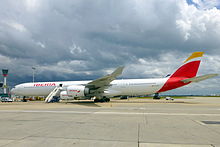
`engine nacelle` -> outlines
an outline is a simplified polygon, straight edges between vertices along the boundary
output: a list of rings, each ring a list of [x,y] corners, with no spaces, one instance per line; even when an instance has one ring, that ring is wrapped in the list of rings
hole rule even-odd
[[[74,97],[67,94],[67,91],[61,91],[60,94],[60,98],[64,100],[70,99],[74,99]]]
[[[88,93],[89,95],[89,89],[84,86],[78,85],[74,85],[72,86],[68,86],[67,89],[67,94],[68,96],[77,97],[83,97],[87,95]]]

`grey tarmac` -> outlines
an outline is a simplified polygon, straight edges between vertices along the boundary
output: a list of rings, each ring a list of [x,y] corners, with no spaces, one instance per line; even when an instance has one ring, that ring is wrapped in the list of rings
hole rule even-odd
[[[78,101],[55,103],[47,104],[43,102],[26,102],[0,103],[0,147],[33,147],[37,146],[46,147],[74,146],[79,147],[126,147],[209,147],[220,147],[220,119],[220,97],[194,97],[190,99],[177,99],[173,101],[159,100],[142,100],[144,99],[114,100],[109,103],[94,103],[91,101]]]

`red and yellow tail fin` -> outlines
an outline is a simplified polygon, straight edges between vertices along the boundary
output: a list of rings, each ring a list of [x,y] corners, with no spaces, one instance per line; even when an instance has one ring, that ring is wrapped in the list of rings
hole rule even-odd
[[[199,66],[201,61],[200,57],[202,57],[204,53],[205,52],[195,52],[190,55],[192,56],[190,56],[185,60],[183,65],[172,74],[171,77],[181,77],[190,78],[195,77],[198,71]]]
[[[183,65],[174,72],[168,79],[164,85],[158,92],[158,93],[166,91],[180,87],[181,87],[190,83],[192,81],[186,82],[183,81],[183,80],[196,77],[201,60],[200,57],[202,57],[204,53],[202,52],[194,52],[185,60]]]

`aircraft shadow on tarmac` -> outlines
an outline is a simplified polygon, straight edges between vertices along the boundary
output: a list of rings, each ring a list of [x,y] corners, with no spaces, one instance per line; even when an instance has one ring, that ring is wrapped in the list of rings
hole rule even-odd
[[[83,106],[92,107],[102,107],[98,105],[93,101],[73,101],[75,102],[72,101],[70,102],[64,102],[70,104],[75,104]]]

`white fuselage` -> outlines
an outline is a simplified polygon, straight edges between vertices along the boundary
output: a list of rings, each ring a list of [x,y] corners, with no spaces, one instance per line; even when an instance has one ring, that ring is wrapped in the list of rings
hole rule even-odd
[[[162,78],[158,79],[131,79],[115,80],[111,82],[109,87],[105,90],[103,95],[106,96],[127,95],[144,95],[157,93],[164,85],[168,79],[169,78]],[[62,81],[60,82],[46,82],[30,83],[26,83],[15,86],[16,87],[11,90],[12,94],[24,96],[47,96],[55,87],[60,85],[61,83],[62,85],[62,89],[65,90],[68,86],[77,85],[85,85],[92,81]]]

